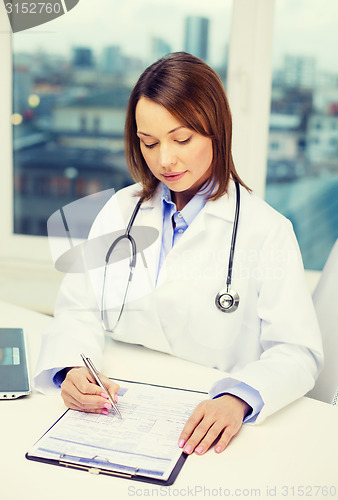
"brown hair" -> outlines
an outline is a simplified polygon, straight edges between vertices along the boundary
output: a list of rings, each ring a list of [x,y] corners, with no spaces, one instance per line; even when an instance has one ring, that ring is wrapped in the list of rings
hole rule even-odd
[[[136,105],[141,97],[148,98],[163,106],[179,121],[186,127],[212,139],[213,151],[212,169],[209,182],[210,190],[217,187],[209,199],[215,200],[226,193],[230,177],[248,189],[236,172],[231,152],[232,122],[230,109],[222,83],[214,70],[201,60],[187,53],[178,52],[167,55],[147,68],[140,77],[131,94],[128,105],[125,127],[125,150],[127,163],[130,173],[135,181],[141,183],[143,189],[141,195],[147,199],[151,198],[159,181],[152,173],[148,167],[141,152],[135,117]]]

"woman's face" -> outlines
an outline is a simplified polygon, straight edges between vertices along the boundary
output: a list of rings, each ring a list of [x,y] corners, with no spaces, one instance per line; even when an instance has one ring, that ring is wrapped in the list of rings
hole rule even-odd
[[[191,199],[210,176],[213,152],[211,139],[187,128],[168,112],[166,108],[143,96],[137,103],[135,116],[137,127],[137,134],[140,140],[140,148],[146,163],[154,176],[168,186],[171,191],[178,210],[182,209],[185,204]]]

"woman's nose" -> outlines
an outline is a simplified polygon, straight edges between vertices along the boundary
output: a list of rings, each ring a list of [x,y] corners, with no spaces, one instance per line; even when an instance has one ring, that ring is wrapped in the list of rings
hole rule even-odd
[[[160,166],[166,168],[176,163],[176,157],[174,152],[170,146],[165,145],[161,145],[160,152],[160,156],[159,160],[160,162]]]

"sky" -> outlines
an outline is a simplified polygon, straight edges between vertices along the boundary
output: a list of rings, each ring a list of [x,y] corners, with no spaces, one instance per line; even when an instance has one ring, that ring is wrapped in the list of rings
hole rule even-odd
[[[232,0],[80,0],[79,4],[67,14],[43,26],[13,35],[15,51],[30,51],[43,50],[70,56],[72,46],[91,46],[98,55],[104,46],[120,44],[127,55],[134,55],[146,60],[150,45],[150,41],[153,36],[161,37],[171,45],[173,51],[183,50],[184,18],[190,14],[206,16],[210,19],[210,63],[216,65],[224,60],[225,48],[230,36],[231,22]],[[273,49],[273,59],[275,68],[280,64],[285,53],[301,55],[314,55],[317,59],[319,68],[338,73],[338,0],[275,0],[275,31]]]
[[[338,74],[338,0],[276,0],[275,17],[275,32],[273,50],[274,65],[278,64],[285,53],[305,55],[314,55],[317,59],[318,67],[322,69],[332,71]]]
[[[121,45],[126,55],[134,55],[144,58],[149,53],[150,41],[153,36],[161,37],[171,45],[173,51],[183,50],[184,18],[190,14],[206,16],[210,19],[210,44],[212,48],[217,48],[215,56],[213,62],[224,58],[225,48],[228,41],[231,20],[232,0],[212,0],[212,10],[209,6],[210,2],[199,0],[80,0],[79,4],[67,14],[49,23],[26,32],[13,34],[15,50],[39,49],[48,46],[48,50],[58,53],[69,54],[72,46],[89,46],[98,52],[105,46],[112,45]]]

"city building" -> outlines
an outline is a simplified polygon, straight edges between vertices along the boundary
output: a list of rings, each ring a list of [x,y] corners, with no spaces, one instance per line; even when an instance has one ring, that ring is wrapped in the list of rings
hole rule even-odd
[[[32,90],[33,82],[32,76],[27,66],[16,65],[14,68],[13,77],[15,84],[13,91],[13,104],[14,102],[13,112],[23,114],[29,107],[28,100]]]
[[[153,37],[151,43],[151,52],[152,62],[157,60],[169,53],[173,51],[171,47],[166,41],[161,38],[157,37]]]
[[[338,86],[326,86],[326,85],[320,88],[316,88],[313,94],[313,105],[316,112],[327,114],[338,114],[338,112],[336,109],[338,106]]]
[[[14,179],[15,196],[14,209],[14,229],[15,233],[47,236],[47,219],[52,213],[75,200],[113,187],[116,191],[132,183],[126,165],[123,151],[114,154],[106,150],[99,150],[59,146],[57,142],[50,140],[44,143],[14,151],[15,166]],[[83,213],[84,223],[87,215]]]
[[[77,147],[105,149],[116,152],[123,150],[123,134],[125,118],[125,111],[130,93],[130,89],[125,87],[120,87],[108,91],[94,92],[81,98],[74,99],[61,105],[55,106],[52,115],[52,127],[53,133],[57,135],[59,144],[70,147]]]
[[[272,113],[270,117],[269,152],[268,156],[270,160],[274,160],[285,159],[290,160],[295,158],[298,154],[298,148],[300,121],[301,123],[300,117],[296,115],[288,115]]]
[[[73,67],[78,68],[89,68],[94,66],[94,62],[92,49],[91,48],[83,47],[75,47],[73,50],[73,59],[72,61]]]
[[[307,157],[309,161],[315,163],[326,164],[327,168],[332,162],[332,167],[336,169],[336,166],[338,154],[338,114],[323,114],[315,113],[309,119],[306,133],[307,149]]]
[[[101,59],[101,70],[105,73],[113,74],[118,75],[123,74],[124,68],[124,61],[125,59],[121,50],[121,46],[114,45],[112,46],[108,46],[103,49]]]
[[[60,207],[68,204],[76,199],[111,188],[118,190],[132,183],[125,161],[123,135],[125,116],[125,109],[131,89],[120,87],[110,91],[79,95],[62,103],[56,103],[51,111],[51,130],[43,132],[36,128],[33,122],[26,121],[15,131],[14,150],[14,161],[15,169],[14,182],[15,194],[14,217],[15,231],[22,234],[47,235],[47,218]]]
[[[284,58],[284,63],[281,75],[285,86],[301,88],[312,88],[316,85],[317,75],[317,65],[316,58],[312,56],[305,56],[291,55],[287,54]]]
[[[304,138],[304,132],[301,126],[301,115],[271,113],[270,118],[270,126],[268,152],[267,183],[293,180],[298,177],[303,173],[303,169],[301,161],[302,157]]]
[[[185,29],[184,50],[189,53],[206,61],[208,58],[208,47],[209,25],[209,19],[204,17],[196,16],[188,16],[185,21]]]

